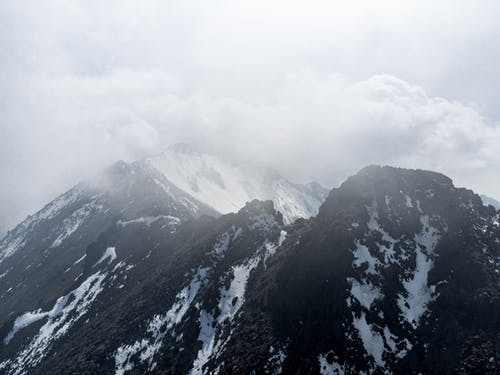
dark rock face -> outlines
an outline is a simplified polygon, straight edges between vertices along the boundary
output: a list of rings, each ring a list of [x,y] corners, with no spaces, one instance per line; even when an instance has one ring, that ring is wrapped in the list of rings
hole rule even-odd
[[[65,210],[45,209],[16,228],[1,242],[2,250],[19,247],[0,262],[0,296],[0,373],[121,374],[199,374],[420,373],[433,374],[462,373],[499,374],[500,346],[500,212],[483,205],[480,198],[469,190],[455,188],[449,178],[438,173],[373,166],[364,169],[331,192],[316,217],[286,226],[271,202],[252,201],[237,213],[215,218],[200,214],[214,214],[143,165],[117,165],[106,177],[106,193],[85,186],[73,200],[71,191],[63,197]],[[61,237],[60,225],[91,201],[103,206],[87,215],[83,223],[57,246],[49,247]],[[30,271],[22,269],[33,263],[42,265]]]
[[[277,286],[272,295],[275,331],[289,339],[292,335],[290,357],[295,360],[289,370],[297,368],[302,362],[312,366],[318,354],[326,369],[337,368],[357,372],[384,371],[389,370],[399,373],[452,373],[465,366],[467,348],[464,342],[478,335],[482,346],[491,348],[479,362],[474,362],[473,368],[482,373],[495,372],[487,364],[497,362],[494,350],[500,328],[499,313],[499,215],[494,209],[483,206],[478,196],[467,190],[454,188],[450,180],[444,176],[427,171],[412,171],[390,168],[368,167],[349,179],[338,189],[333,190],[317,217],[300,229],[294,247],[280,249],[280,253],[289,253],[275,271]]]

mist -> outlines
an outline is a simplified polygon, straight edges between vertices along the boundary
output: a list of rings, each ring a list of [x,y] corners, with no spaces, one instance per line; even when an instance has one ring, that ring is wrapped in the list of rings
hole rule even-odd
[[[116,160],[134,160],[161,152],[168,145],[183,141],[208,152],[273,167],[295,182],[317,181],[331,187],[369,163],[435,170],[449,175],[458,184],[499,199],[500,169],[499,83],[497,69],[500,64],[499,24],[500,5],[493,1],[430,1],[272,2],[230,2],[90,1],[3,1],[0,5],[0,200],[0,235],[80,180],[85,180]]]

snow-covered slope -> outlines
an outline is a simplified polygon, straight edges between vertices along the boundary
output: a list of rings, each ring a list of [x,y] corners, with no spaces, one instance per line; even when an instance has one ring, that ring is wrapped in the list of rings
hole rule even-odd
[[[252,199],[272,200],[276,208],[283,214],[285,223],[290,223],[301,217],[308,218],[317,214],[319,207],[327,197],[328,190],[314,182],[306,185],[294,184],[283,177],[273,170],[268,168],[260,168],[248,163],[239,163],[226,160],[216,156],[198,152],[183,143],[171,147],[161,154],[146,160],[161,172],[175,185],[200,201],[206,203],[222,213],[236,212]]]

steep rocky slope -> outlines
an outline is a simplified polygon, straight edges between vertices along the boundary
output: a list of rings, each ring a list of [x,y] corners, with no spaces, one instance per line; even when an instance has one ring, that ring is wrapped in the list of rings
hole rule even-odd
[[[153,223],[165,225],[166,229],[176,227],[181,222],[204,214],[219,215],[216,211],[178,189],[159,173],[145,164],[118,162],[90,181],[79,184],[24,221],[6,235],[0,242],[0,325],[4,324],[15,313],[24,309],[30,310],[50,302],[70,287],[81,275],[86,248],[109,226],[118,222],[126,225],[134,220],[142,220],[149,225]]]
[[[234,343],[232,353],[227,353],[223,372],[230,373],[231,365],[249,372],[260,360],[261,368],[265,368],[266,343],[276,340],[282,343],[284,373],[305,373],[321,371],[326,374],[337,373],[497,373],[500,356],[500,245],[499,212],[492,207],[484,207],[479,197],[469,190],[455,188],[450,179],[437,173],[389,168],[368,167],[349,179],[339,188],[332,191],[317,217],[288,230],[288,238],[257,283],[263,287],[252,288],[241,324],[244,337],[256,337],[250,345],[245,339]],[[257,330],[255,321],[257,316],[262,318]],[[263,348],[260,352],[250,350],[250,346]],[[240,353],[253,353],[242,360]]]
[[[69,268],[72,283],[51,288],[59,282],[31,281],[26,270],[26,287],[45,296],[28,303],[18,290],[9,291],[10,306],[1,314],[0,374],[82,373],[125,374],[252,374],[330,374],[353,373],[497,374],[500,366],[500,211],[483,205],[480,198],[469,190],[454,187],[450,179],[436,172],[369,166],[330,192],[316,217],[284,225],[282,214],[269,202],[251,201],[237,213],[216,218],[189,214],[178,221],[149,219],[151,210],[112,220],[88,246],[82,246],[85,256]],[[23,247],[6,259],[22,259],[27,250]],[[58,280],[65,276],[48,272],[44,278]],[[43,266],[53,267],[55,257]]]

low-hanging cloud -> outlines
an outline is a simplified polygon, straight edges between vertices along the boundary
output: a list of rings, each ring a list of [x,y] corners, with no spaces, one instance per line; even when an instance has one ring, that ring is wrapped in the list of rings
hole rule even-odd
[[[218,2],[216,6],[195,11],[187,5],[166,6],[150,0],[139,10],[130,2],[74,2],[53,2],[66,17],[58,17],[42,6],[27,7],[20,2],[4,3],[2,11],[10,16],[0,42],[10,54],[0,62],[0,178],[0,233],[74,184],[119,159],[132,160],[160,152],[169,144],[187,142],[207,151],[274,167],[295,181],[317,180],[331,187],[363,166],[374,163],[437,170],[450,175],[456,183],[498,197],[500,126],[482,106],[468,103],[468,91],[458,92],[464,100],[452,100],[430,94],[425,86],[446,94],[446,87],[455,87],[452,79],[440,83],[435,79],[464,46],[433,26],[437,21],[430,16],[429,30],[400,26],[403,18],[413,25],[415,13],[384,14],[378,10],[363,29],[356,28],[357,10],[347,9],[352,18],[335,15],[336,24],[331,26],[331,18],[320,12],[309,11],[302,15],[294,2],[276,27],[276,16],[260,14],[256,8],[239,10],[235,5]],[[481,40],[492,36],[491,2],[485,2],[484,22],[470,34]],[[437,36],[425,47],[404,51],[410,40],[420,33]],[[450,27],[468,25],[470,15],[464,10],[451,16]],[[391,43],[373,39],[390,32],[391,27],[401,31]],[[422,54],[437,54],[435,66],[423,65]],[[494,64],[497,54],[492,46],[489,64]],[[423,10],[435,9],[435,5],[424,3]],[[264,24],[259,28],[253,28],[258,18]],[[389,65],[386,53],[394,60]]]

